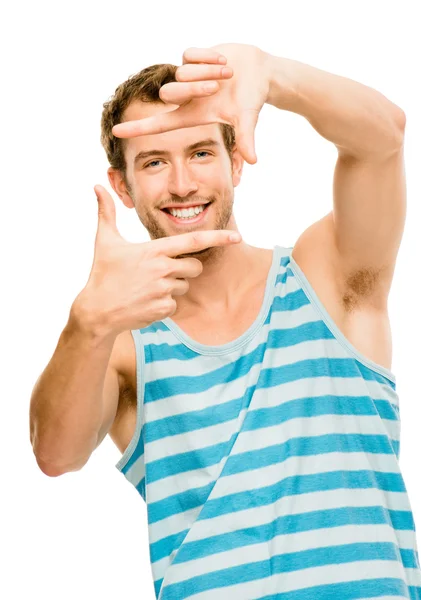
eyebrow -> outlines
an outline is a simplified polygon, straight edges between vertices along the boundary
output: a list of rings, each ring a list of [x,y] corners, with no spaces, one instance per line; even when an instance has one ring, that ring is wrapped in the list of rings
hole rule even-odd
[[[189,152],[203,146],[214,147],[220,146],[220,143],[214,139],[208,138],[197,142],[188,146],[184,147],[184,152]],[[136,165],[139,160],[147,158],[151,156],[159,155],[164,156],[169,156],[171,153],[165,150],[153,149],[154,150],[142,151],[137,154],[134,159],[134,165]]]

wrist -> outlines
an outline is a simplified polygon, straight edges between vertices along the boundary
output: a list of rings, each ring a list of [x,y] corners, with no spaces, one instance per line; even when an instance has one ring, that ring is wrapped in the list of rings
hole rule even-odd
[[[112,329],[105,315],[93,305],[86,293],[82,291],[76,298],[71,306],[68,323],[69,328],[83,336],[94,344],[100,344],[106,341],[114,342],[117,335]]]
[[[281,109],[293,111],[298,97],[296,76],[295,78],[297,61],[268,54],[266,61],[267,68],[268,88],[266,103]]]

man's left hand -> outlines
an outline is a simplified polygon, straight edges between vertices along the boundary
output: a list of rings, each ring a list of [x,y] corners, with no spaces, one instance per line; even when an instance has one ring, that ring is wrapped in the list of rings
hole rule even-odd
[[[236,145],[242,157],[250,164],[254,164],[256,160],[254,133],[260,111],[268,96],[270,77],[268,59],[270,55],[254,45],[227,43],[205,48],[190,48],[183,53],[183,65],[177,68],[176,75],[177,81],[168,83],[161,87],[159,94],[163,102],[177,105],[176,109],[135,121],[128,121],[114,126],[112,132],[116,137],[129,138],[141,135],[157,134],[176,129],[214,123],[225,123],[234,127],[236,135]],[[207,92],[202,87],[207,83],[212,83],[215,91]],[[225,75],[223,71],[226,67],[230,68]]]

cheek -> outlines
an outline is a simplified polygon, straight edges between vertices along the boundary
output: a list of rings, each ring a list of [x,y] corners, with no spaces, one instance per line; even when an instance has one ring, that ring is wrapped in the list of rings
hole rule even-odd
[[[202,174],[202,178],[205,177],[203,180],[209,187],[222,188],[226,187],[232,183],[232,176],[231,172],[220,165],[221,164],[216,165],[217,164],[210,166],[206,172],[206,176],[203,172]]]
[[[160,177],[158,174],[153,177],[143,177],[139,176],[137,179],[136,186],[138,197],[147,199],[152,202],[158,199],[167,194],[166,189],[167,191],[166,178],[164,177]]]

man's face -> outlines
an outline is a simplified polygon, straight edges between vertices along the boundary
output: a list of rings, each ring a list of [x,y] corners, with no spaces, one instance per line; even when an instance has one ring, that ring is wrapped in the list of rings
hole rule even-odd
[[[235,148],[233,154],[233,165],[226,149],[219,124],[213,123],[194,127],[179,129],[159,134],[145,135],[125,140],[126,178],[131,189],[130,193],[122,191],[121,179],[118,188],[119,194],[126,206],[134,207],[142,223],[148,231],[151,240],[197,230],[236,229],[232,212],[234,197],[234,187],[240,182],[243,160]],[[135,101],[129,105],[124,114],[124,121],[140,119],[178,108],[176,105],[154,104]],[[201,206],[206,202],[205,210],[193,217],[192,221],[171,216],[167,210],[162,209],[168,205],[177,205],[179,211],[191,205]],[[145,156],[141,154],[153,150],[160,150],[156,154]],[[191,150],[186,147],[205,141]],[[202,255],[213,249],[207,249],[197,253]]]

